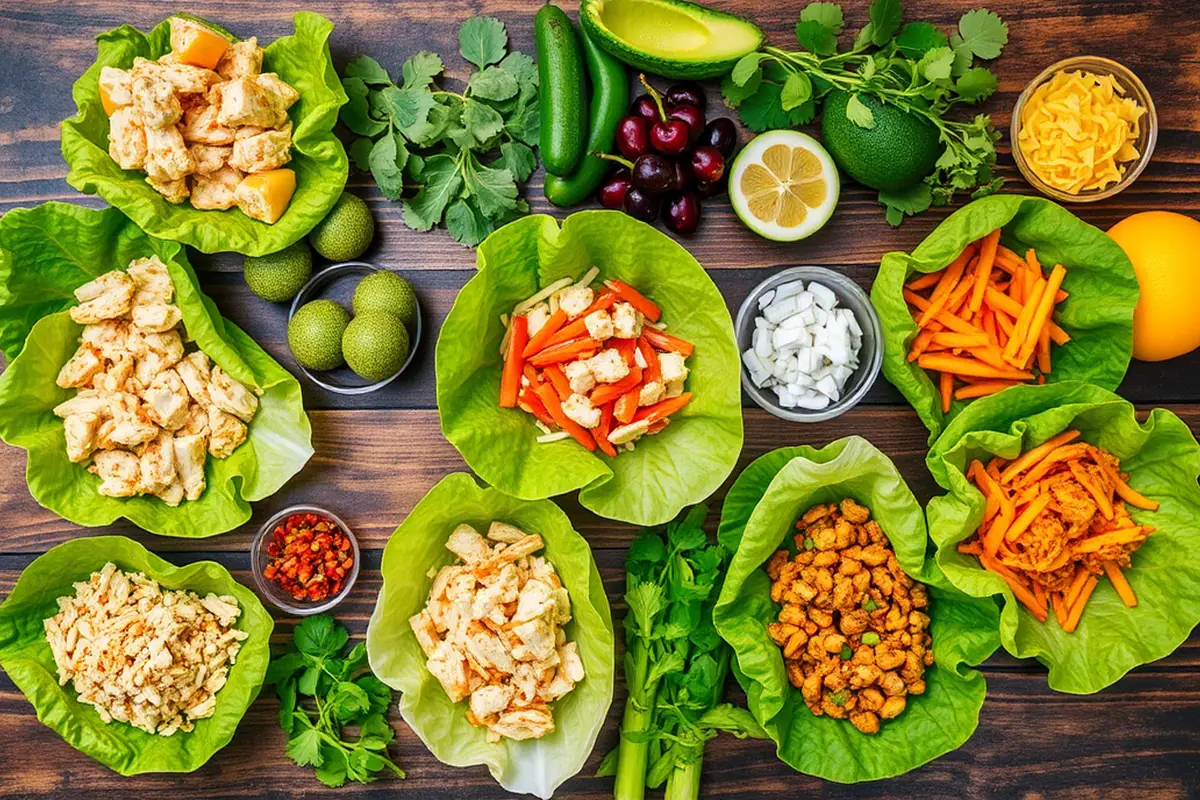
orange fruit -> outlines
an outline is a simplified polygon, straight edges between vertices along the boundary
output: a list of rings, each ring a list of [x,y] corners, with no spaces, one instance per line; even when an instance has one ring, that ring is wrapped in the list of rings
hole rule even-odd
[[[1164,361],[1200,348],[1200,310],[1196,307],[1200,296],[1200,221],[1175,212],[1151,211],[1134,214],[1113,226],[1108,233],[1122,248],[1132,263],[1140,288],[1140,297],[1134,313],[1133,357],[1143,361]]]

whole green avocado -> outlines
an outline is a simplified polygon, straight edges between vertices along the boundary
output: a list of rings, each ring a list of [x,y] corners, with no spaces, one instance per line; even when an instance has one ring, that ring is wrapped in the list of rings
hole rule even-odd
[[[851,94],[835,89],[825,97],[822,119],[822,141],[840,168],[851,178],[861,184],[882,191],[898,191],[916,183],[932,172],[941,151],[938,130],[932,123],[864,94],[857,97],[872,113],[875,125],[871,128],[862,128],[846,117],[846,110]]]

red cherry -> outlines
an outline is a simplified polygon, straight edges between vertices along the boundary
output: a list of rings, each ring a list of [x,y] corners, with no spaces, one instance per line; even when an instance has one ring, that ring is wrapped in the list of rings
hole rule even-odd
[[[639,116],[630,115],[622,118],[619,122],[616,133],[616,143],[618,151],[627,159],[633,160],[646,153],[650,147],[650,123],[645,119]]]
[[[692,171],[697,181],[709,184],[718,182],[724,174],[725,164],[724,158],[716,147],[709,146],[702,146],[695,149],[692,154],[690,160]]]
[[[685,121],[689,128],[689,143],[693,144],[699,139],[705,128],[705,116],[703,111],[698,107],[688,104],[682,104],[670,108],[667,112],[669,118]]]
[[[650,129],[650,145],[659,152],[671,156],[681,154],[687,147],[690,135],[690,126],[682,120],[672,119],[657,121]]]

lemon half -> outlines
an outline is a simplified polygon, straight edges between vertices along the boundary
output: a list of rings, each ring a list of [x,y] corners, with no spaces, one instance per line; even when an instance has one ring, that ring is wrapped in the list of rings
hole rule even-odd
[[[777,241],[795,241],[806,238],[822,228],[832,215],[838,200],[840,184],[837,168],[830,154],[812,136],[793,130],[778,130],[762,134],[746,145],[733,162],[728,189],[734,211],[749,228],[763,237]]]

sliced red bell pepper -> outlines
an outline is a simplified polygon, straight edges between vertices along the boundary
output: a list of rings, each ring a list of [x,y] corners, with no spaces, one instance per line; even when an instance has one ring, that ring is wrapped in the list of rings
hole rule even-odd
[[[513,317],[508,349],[502,373],[499,401],[500,407],[511,408],[516,406],[522,371],[524,363],[523,351],[528,341],[528,319],[524,315]]]
[[[617,453],[614,447],[608,439],[608,435],[611,429],[613,420],[613,403],[608,403],[601,407],[601,422],[593,432],[596,443],[605,454],[611,457],[616,457]]]
[[[560,398],[564,400],[571,396],[572,392],[569,381],[560,365],[556,364],[546,366],[543,372],[555,389]]]

